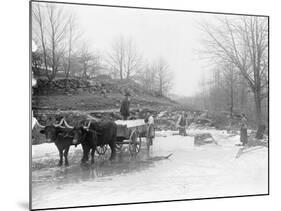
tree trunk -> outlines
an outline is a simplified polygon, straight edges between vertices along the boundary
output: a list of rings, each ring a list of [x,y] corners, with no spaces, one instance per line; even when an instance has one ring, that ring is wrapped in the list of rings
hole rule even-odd
[[[257,140],[258,139],[262,139],[263,138],[263,134],[264,134],[266,128],[264,124],[260,125],[259,125],[256,135]]]
[[[230,117],[232,120],[233,116],[233,80],[231,77],[231,85],[230,89],[231,93],[230,94]]]
[[[83,66],[83,70],[82,77],[84,79],[86,79],[87,75],[87,66],[85,62],[84,62]]]
[[[162,87],[163,89],[162,84],[162,79],[160,77],[159,88],[159,95],[162,96],[163,92]]]
[[[263,138],[263,134],[265,130],[265,126],[263,122],[262,115],[261,102],[261,98],[259,90],[256,90],[254,94],[255,99],[256,115],[256,120],[258,125],[258,129],[256,133],[256,138],[261,139]]]
[[[245,106],[247,102],[246,101],[246,92],[244,83],[241,85],[242,87],[240,99],[240,110],[244,111],[244,108],[247,106]]]
[[[129,80],[130,76],[130,70],[128,70],[127,73],[126,79]]]
[[[256,120],[258,125],[262,125],[263,122],[262,117],[261,102],[260,94],[258,90],[256,90],[254,94],[255,101],[256,115]]]
[[[69,91],[68,90],[68,84],[69,72],[66,73],[65,82],[65,92]]]
[[[122,67],[123,69],[122,65],[123,67],[122,62],[121,60],[119,67],[120,65],[119,75],[120,73],[120,79],[123,80],[123,70]]]
[[[123,80],[123,77],[122,70],[120,70],[120,79]]]

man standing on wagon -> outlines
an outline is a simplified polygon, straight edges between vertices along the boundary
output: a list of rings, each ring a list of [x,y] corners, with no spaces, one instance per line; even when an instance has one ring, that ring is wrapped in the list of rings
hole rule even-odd
[[[121,105],[120,112],[123,117],[123,120],[127,120],[128,116],[129,118],[130,113],[129,109],[130,105],[130,101],[129,97],[130,95],[131,94],[127,93],[126,92],[125,97],[122,102]]]

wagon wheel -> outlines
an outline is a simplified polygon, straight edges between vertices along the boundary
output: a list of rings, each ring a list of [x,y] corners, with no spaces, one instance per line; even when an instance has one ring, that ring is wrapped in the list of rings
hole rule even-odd
[[[102,145],[104,146],[97,146],[96,148],[96,152],[100,155],[104,155],[106,153],[107,149],[107,145]]]
[[[133,155],[137,154],[140,150],[141,146],[141,138],[140,138],[138,133],[137,130],[133,130],[135,131],[131,131],[133,132],[131,133],[129,141],[130,141],[129,146],[129,150],[132,155]]]

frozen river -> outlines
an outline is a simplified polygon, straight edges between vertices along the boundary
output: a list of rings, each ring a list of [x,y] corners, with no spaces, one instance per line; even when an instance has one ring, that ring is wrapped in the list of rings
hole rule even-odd
[[[218,142],[220,146],[214,145],[194,146],[192,136],[185,137],[172,135],[170,131],[158,133],[150,153],[144,147],[136,158],[131,157],[126,150],[117,156],[117,160],[113,162],[108,161],[108,155],[100,156],[93,167],[81,167],[80,162],[82,151],[80,146],[71,148],[69,156],[70,167],[56,167],[58,160],[58,153],[54,144],[44,144],[33,146],[32,151],[33,162],[32,167],[32,209],[55,207],[78,206],[110,204],[136,202],[215,197],[260,194],[268,193],[268,160],[267,148],[262,148],[244,154],[236,160],[235,156],[240,147],[234,145],[239,142],[239,136],[229,136],[224,131],[208,130]],[[170,158],[161,160],[158,156],[166,156],[170,153],[174,153]],[[191,130],[190,133],[194,134],[202,131]]]

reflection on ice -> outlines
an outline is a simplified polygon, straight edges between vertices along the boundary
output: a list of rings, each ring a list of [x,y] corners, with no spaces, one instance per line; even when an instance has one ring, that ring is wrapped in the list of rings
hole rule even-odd
[[[108,159],[109,155],[99,156],[96,160],[95,164],[92,165],[88,164],[84,165],[80,165],[79,160],[81,156],[81,153],[73,153],[71,161],[77,160],[74,164],[67,167],[58,167],[54,166],[51,168],[46,167],[37,169],[35,167],[33,170],[33,181],[34,185],[38,183],[47,183],[54,182],[59,184],[72,183],[77,183],[81,181],[94,180],[100,178],[96,181],[105,181],[101,177],[106,177],[131,173],[137,172],[154,166],[154,161],[161,160],[161,157],[155,157],[159,159],[153,159],[151,151],[142,151],[136,156],[132,156],[128,153],[118,153],[115,160],[111,161]],[[57,162],[49,159],[49,161],[44,161],[48,164],[52,163],[53,165]]]

